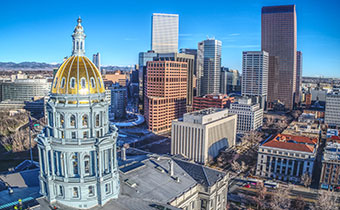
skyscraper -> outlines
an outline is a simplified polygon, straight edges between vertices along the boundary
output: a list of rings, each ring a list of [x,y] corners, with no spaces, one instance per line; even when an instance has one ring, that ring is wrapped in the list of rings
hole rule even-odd
[[[219,93],[220,89],[220,84],[221,62],[221,54],[222,42],[218,40],[212,39],[208,39],[198,43],[198,51],[197,56],[198,62],[197,71],[197,76],[200,94],[200,95],[204,95],[214,93]]]
[[[182,117],[186,110],[187,82],[187,71],[188,65],[186,62],[168,61],[149,61],[147,65],[146,87],[144,103],[144,115],[150,131],[158,133],[170,130],[173,120]]]
[[[178,44],[179,22],[179,16],[176,14],[167,14],[153,13],[152,18],[152,38],[151,49],[157,53],[165,53],[178,52]]]
[[[244,51],[242,59],[242,95],[253,97],[259,97],[260,108],[265,108],[265,104],[267,99],[268,83],[269,56],[267,52],[263,51]]]
[[[270,103],[279,100],[284,103],[286,108],[291,109],[293,108],[294,100],[294,95],[296,88],[296,61],[297,39],[297,29],[295,5],[287,5],[285,6],[277,6],[263,7],[262,10],[261,42],[262,50],[268,52],[270,56],[268,90],[268,102]]]
[[[296,75],[296,93],[295,95],[296,103],[299,104],[301,100],[301,92],[302,80],[302,76],[303,60],[302,53],[301,51],[297,51],[297,58]]]
[[[96,66],[99,71],[101,71],[100,55],[100,54],[98,51],[97,54],[93,54],[93,62]]]

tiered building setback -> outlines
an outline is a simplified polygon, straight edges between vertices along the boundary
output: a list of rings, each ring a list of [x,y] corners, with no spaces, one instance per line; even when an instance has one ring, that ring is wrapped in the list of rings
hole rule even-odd
[[[151,61],[147,63],[146,88],[144,104],[145,109],[144,114],[149,130],[153,132],[158,133],[170,130],[173,120],[182,117],[186,110],[187,86],[187,73],[188,65],[186,62],[166,61]]]

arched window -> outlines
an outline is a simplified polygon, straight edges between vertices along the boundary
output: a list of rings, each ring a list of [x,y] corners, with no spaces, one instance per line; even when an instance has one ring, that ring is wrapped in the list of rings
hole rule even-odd
[[[76,119],[75,115],[71,115],[70,120],[70,125],[71,127],[75,127],[76,125]]]
[[[72,89],[75,88],[75,79],[73,76],[70,81],[70,86]]]
[[[99,76],[98,78],[98,82],[100,89],[102,86]]]
[[[90,156],[89,155],[85,155],[84,158],[84,169],[85,175],[90,175],[90,167],[91,169],[90,164]]]
[[[63,77],[61,81],[61,88],[64,88],[65,86],[65,77]]]
[[[64,128],[64,115],[62,114],[60,114],[60,127]]]
[[[79,42],[81,43],[80,45],[81,51],[83,48],[83,42]]]
[[[48,118],[49,124],[52,128],[53,126],[53,116],[52,112],[48,112]]]
[[[93,77],[91,77],[90,81],[91,79],[91,87],[94,88],[95,88],[95,81]]]
[[[96,114],[96,124],[94,125],[99,126],[100,124],[100,115],[98,114]]]
[[[73,173],[74,175],[78,175],[78,160],[77,153],[76,153],[72,155],[72,161]]]
[[[86,114],[85,113],[82,117],[82,126],[84,127],[88,127],[88,115]]]
[[[82,77],[81,80],[81,87],[82,89],[86,88],[86,81],[84,77]]]
[[[78,51],[79,47],[79,42],[77,40],[76,44],[76,48]]]

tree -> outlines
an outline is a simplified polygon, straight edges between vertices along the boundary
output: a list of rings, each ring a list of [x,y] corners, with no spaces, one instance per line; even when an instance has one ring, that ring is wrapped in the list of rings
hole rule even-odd
[[[297,210],[304,210],[306,205],[306,204],[301,195],[299,195],[296,199],[292,201],[291,205],[292,209]]]
[[[262,139],[262,137],[260,133],[256,131],[252,131],[245,133],[243,137],[242,138],[242,142],[246,142],[250,144],[251,145],[253,145],[260,142]]]
[[[231,164],[232,170],[238,173],[239,173],[243,172],[246,168],[246,166],[244,162],[245,161],[241,161],[241,163],[240,165],[237,161],[233,161]]]
[[[310,176],[308,172],[305,172],[301,177],[301,184],[302,182],[305,187],[311,186],[310,185],[312,181],[312,178]]]
[[[318,198],[317,202],[310,208],[313,210],[334,210],[338,209],[337,203],[336,202],[337,198],[334,193],[335,192],[326,191],[322,191]]]
[[[275,193],[272,197],[270,204],[270,208],[273,210],[286,210],[290,208],[290,205],[291,201],[289,197],[289,193],[290,189],[284,188],[280,187],[282,188],[278,188]]]
[[[257,206],[257,209],[259,210],[266,209],[268,205],[267,206],[266,198],[267,188],[265,187],[263,182],[259,182],[258,184],[257,182],[256,189],[257,187],[256,197],[253,197],[253,199],[255,202]]]

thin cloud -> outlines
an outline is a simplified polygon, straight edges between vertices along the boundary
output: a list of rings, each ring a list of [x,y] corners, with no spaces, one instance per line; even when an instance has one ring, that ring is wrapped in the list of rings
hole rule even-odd
[[[239,36],[241,34],[239,33],[231,33],[233,34],[229,34],[229,36]]]

